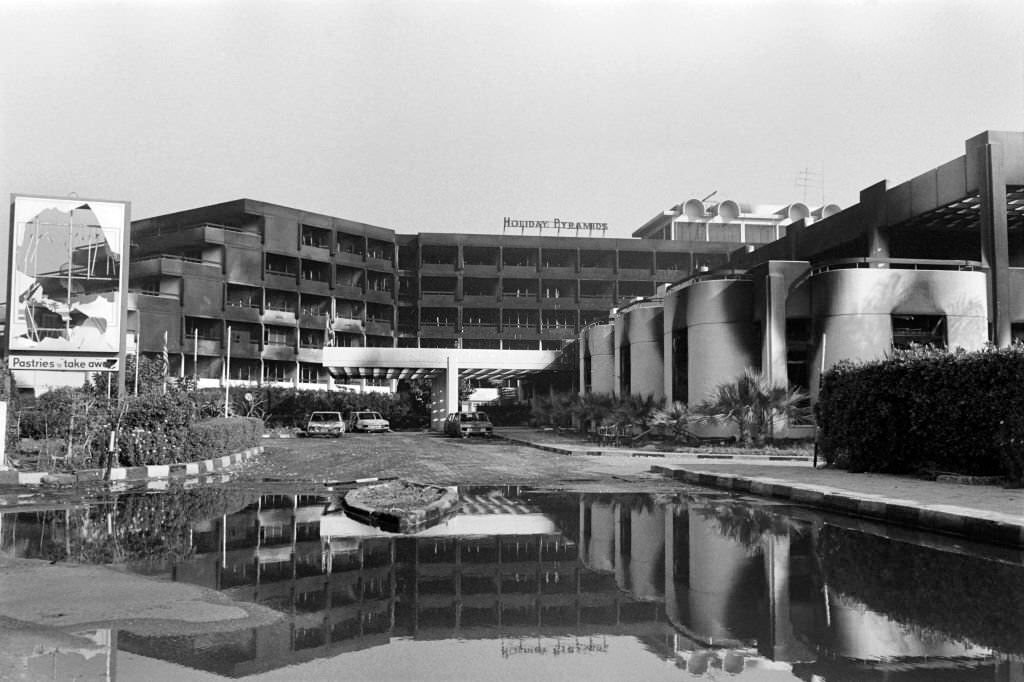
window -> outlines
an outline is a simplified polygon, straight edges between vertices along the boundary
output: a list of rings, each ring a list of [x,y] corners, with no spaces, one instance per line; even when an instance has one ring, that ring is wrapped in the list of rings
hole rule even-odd
[[[937,348],[947,348],[946,316],[926,315],[901,315],[895,314],[891,316],[892,326],[892,344],[893,348],[907,349],[914,345],[923,346],[931,345]]]
[[[265,327],[265,335],[264,340],[266,344],[290,345],[292,342],[292,336],[293,330],[287,327],[271,326]]]
[[[255,382],[258,378],[258,367],[254,362],[240,359],[232,359],[231,363],[229,376],[230,380],[235,381]]]
[[[300,374],[300,382],[314,384],[319,382],[319,374],[321,367],[314,364],[302,363],[299,370]]]
[[[268,253],[266,256],[266,273],[289,276],[295,276],[297,269],[295,259]]]
[[[264,363],[264,381],[273,382],[285,382],[289,381],[288,373],[291,363],[269,361]]]

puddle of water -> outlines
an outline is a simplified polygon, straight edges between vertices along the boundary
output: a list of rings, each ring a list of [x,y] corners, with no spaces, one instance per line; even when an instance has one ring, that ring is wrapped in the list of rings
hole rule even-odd
[[[165,635],[130,626],[80,633],[81,638],[8,654],[27,670],[48,668],[102,679],[201,675],[279,679],[366,679],[676,679],[693,676],[715,679],[834,682],[838,680],[1024,680],[1024,569],[1018,552],[979,546],[779,504],[697,491],[638,493],[549,492],[511,487],[461,489],[462,509],[443,523],[411,536],[394,535],[361,524],[336,511],[336,498],[323,495],[176,487],[164,493],[123,493],[71,507],[0,514],[0,549],[18,557],[122,565],[139,573],[215,589],[235,600],[261,604],[280,613],[276,622],[248,628]]]

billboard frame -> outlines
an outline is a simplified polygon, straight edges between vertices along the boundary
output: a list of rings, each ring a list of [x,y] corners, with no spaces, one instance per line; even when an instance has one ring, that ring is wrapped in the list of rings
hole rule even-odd
[[[90,360],[116,357],[119,401],[124,399],[124,390],[126,355],[126,337],[128,317],[128,288],[131,235],[131,201],[90,197],[44,195],[20,193],[10,193],[10,213],[7,271],[7,329],[4,350],[9,367],[13,353],[21,356],[44,359],[65,356],[80,357],[85,365]],[[57,349],[29,350],[12,347],[14,323],[19,308],[15,290],[17,249],[17,238],[22,234],[16,221],[17,207],[20,200],[48,202],[63,204],[106,204],[119,206],[122,211],[119,260],[117,284],[117,312],[118,326],[115,352],[61,350]],[[73,367],[69,368],[48,368],[56,371],[97,371]],[[69,223],[69,247],[70,251],[71,227]],[[70,275],[71,263],[67,263]]]

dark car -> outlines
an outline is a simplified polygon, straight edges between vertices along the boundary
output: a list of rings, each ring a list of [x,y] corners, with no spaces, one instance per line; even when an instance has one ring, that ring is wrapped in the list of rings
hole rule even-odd
[[[459,412],[449,414],[444,425],[444,431],[447,435],[456,436],[464,438],[477,435],[488,437],[493,437],[493,425],[485,412]]]

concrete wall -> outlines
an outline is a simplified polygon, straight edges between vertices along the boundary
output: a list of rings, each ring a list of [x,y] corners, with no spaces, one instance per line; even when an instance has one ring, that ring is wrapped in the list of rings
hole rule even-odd
[[[824,365],[827,369],[841,360],[866,361],[884,358],[891,350],[892,338],[891,314],[945,315],[947,319],[948,348],[981,349],[988,340],[986,277],[981,271],[919,270],[876,268],[858,268],[828,271],[813,276],[804,285],[811,287],[812,315],[816,321],[818,349],[811,370],[811,387],[817,387],[821,364],[821,353],[824,348]]]

